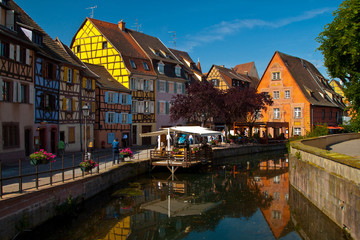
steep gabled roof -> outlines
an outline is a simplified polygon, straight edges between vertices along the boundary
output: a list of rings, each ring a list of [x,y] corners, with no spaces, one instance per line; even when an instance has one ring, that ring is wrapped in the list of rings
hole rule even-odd
[[[161,41],[161,40],[155,37],[142,33],[128,29],[128,30],[131,35],[135,40],[141,47],[146,54],[147,54],[149,58],[156,60],[175,64],[179,64],[182,65],[181,63],[175,56]]]
[[[43,37],[43,45],[39,46],[35,44],[36,46],[37,53],[54,60],[60,62],[66,63],[77,67],[81,66],[69,56],[66,53],[44,30],[21,8],[13,1],[9,1],[8,3],[11,8],[15,10],[19,14],[17,19],[19,23],[33,31],[40,32]]]
[[[87,67],[99,77],[96,81],[100,84],[101,87],[106,89],[124,92],[130,92],[130,90],[128,89],[120,83],[115,79],[112,76],[106,69],[105,67],[98,65],[91,64],[87,63],[84,63],[86,67]]]
[[[259,78],[255,64],[255,62],[248,62],[250,63],[239,64],[234,67],[234,71],[235,71],[240,74],[250,75],[250,76],[258,79],[259,81]],[[251,71],[253,67],[255,70],[256,71],[254,76],[251,76]]]
[[[256,87],[258,83],[258,79],[248,76],[244,74],[240,74],[236,72],[232,69],[226,68],[222,66],[214,65],[213,65],[208,74],[209,74],[211,70],[213,67],[217,68],[219,72],[225,81],[227,82],[228,86],[232,86],[232,79],[239,80],[245,82],[249,82],[251,87],[257,88]]]
[[[197,65],[196,65],[187,52],[174,49],[169,48],[170,51],[181,61],[188,72],[195,72],[199,75],[201,76],[202,74],[201,69],[198,69]],[[187,63],[187,61],[190,65],[190,68]]]
[[[274,53],[279,55],[285,66],[288,70],[294,79],[306,98],[312,105],[344,108],[345,107],[343,103],[335,99],[334,100],[332,94],[338,98],[342,97],[334,91],[327,81],[313,64],[303,59],[285,54],[280,52],[276,52]]]
[[[62,42],[61,42],[59,38],[56,38],[55,40],[64,50],[69,56],[75,60],[78,64],[82,66],[82,74],[87,77],[94,78],[99,78],[99,76],[97,75],[89,69],[88,68],[71,50],[69,47]]]

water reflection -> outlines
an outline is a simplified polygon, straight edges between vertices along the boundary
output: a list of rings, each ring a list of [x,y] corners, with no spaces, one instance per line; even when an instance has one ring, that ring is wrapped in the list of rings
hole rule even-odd
[[[232,158],[224,159],[214,162],[212,166],[205,166],[201,171],[178,173],[172,181],[167,172],[154,174],[148,178],[146,177],[134,181],[126,186],[117,188],[103,194],[92,200],[87,202],[79,217],[62,229],[59,223],[55,229],[53,223],[38,229],[31,234],[36,234],[36,239],[102,239],[107,240],[130,239],[230,239],[281,239],[301,239],[295,231],[290,221],[288,167],[287,155],[280,155],[254,155],[250,158]],[[89,206],[98,206],[98,208],[89,210]],[[49,230],[51,225],[54,230]],[[29,234],[27,239],[32,239]]]

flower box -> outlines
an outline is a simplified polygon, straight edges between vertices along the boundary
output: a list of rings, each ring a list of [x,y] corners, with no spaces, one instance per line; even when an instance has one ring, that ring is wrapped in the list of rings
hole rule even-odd
[[[34,165],[47,164],[51,161],[52,162],[56,161],[53,159],[57,156],[51,153],[46,152],[44,149],[40,149],[40,151],[32,153],[30,156],[30,164],[36,166]]]

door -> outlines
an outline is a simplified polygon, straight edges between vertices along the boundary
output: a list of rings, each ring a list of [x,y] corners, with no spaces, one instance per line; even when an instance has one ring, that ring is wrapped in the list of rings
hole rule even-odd
[[[143,147],[145,145],[151,145],[151,137],[142,137],[142,143]],[[143,125],[145,126],[142,126],[142,133],[152,132],[151,131],[151,126],[147,125]]]
[[[52,153],[56,153],[56,130],[57,129],[53,128],[51,130],[51,151]]]
[[[24,136],[25,146],[24,144],[25,148],[25,155],[28,156],[31,154],[31,130],[29,129],[25,129]]]
[[[135,125],[131,126],[133,127],[132,132],[132,144],[135,145],[137,144],[137,126]]]
[[[39,132],[40,141],[39,146],[40,149],[46,149],[46,130],[45,128],[41,128]]]

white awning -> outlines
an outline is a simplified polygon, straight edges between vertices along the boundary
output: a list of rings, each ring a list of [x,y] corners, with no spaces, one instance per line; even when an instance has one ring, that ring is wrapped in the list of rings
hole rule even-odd
[[[177,132],[191,134],[203,136],[210,136],[221,135],[221,132],[198,126],[178,126],[174,127],[170,127],[170,132]]]
[[[167,130],[153,131],[155,132],[142,133],[141,132],[140,137],[149,137],[161,135],[165,134],[166,135],[168,134],[168,130],[166,129]]]

